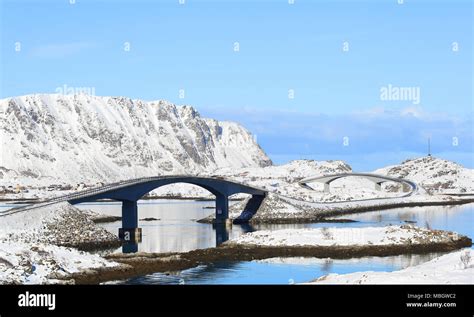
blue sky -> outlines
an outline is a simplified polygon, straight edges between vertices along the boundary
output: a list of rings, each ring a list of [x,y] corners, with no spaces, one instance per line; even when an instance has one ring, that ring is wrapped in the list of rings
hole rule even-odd
[[[276,163],[298,158],[345,159],[357,170],[368,170],[426,153],[427,139],[431,136],[434,155],[457,161],[473,168],[473,51],[473,6],[470,0],[423,1],[406,0],[400,5],[397,0],[349,1],[296,1],[291,5],[287,0],[265,1],[212,1],[186,0],[183,6],[177,0],[155,1],[68,1],[23,1],[1,0],[1,98],[32,93],[54,93],[58,87],[92,87],[97,95],[118,95],[148,100],[165,99],[176,103],[193,105],[205,116],[240,122],[257,136],[257,140]],[[419,100],[412,97],[382,99],[380,90],[390,86],[417,90]],[[184,99],[179,98],[180,89],[184,89]],[[234,50],[237,41],[240,50]]]

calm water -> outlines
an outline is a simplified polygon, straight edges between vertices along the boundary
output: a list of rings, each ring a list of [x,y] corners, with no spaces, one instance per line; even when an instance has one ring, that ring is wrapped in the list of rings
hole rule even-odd
[[[384,257],[371,257],[343,260],[308,258],[277,258],[258,261],[228,262],[219,262],[169,274],[156,273],[119,282],[130,284],[286,284],[306,282],[330,273],[347,273],[361,271],[392,271],[419,264],[430,260],[441,254],[434,253],[423,255],[408,255]],[[139,251],[148,252],[169,252],[176,251],[183,252],[200,248],[216,247],[216,232],[211,225],[198,223],[194,221],[214,213],[213,209],[204,208],[214,206],[213,201],[203,202],[176,200],[148,200],[139,202],[139,219],[154,217],[160,220],[146,221],[138,221],[143,233],[143,240],[138,246]],[[357,220],[353,223],[328,223],[281,225],[257,225],[250,228],[234,225],[228,233],[231,239],[250,230],[321,227],[354,227],[395,225],[413,223],[418,226],[454,231],[474,238],[474,204],[460,206],[448,207],[443,206],[403,208],[343,216],[339,218]],[[121,210],[121,203],[89,203],[76,206],[83,209],[90,209],[104,214],[120,216]],[[111,232],[117,234],[121,221],[101,225]],[[0,205],[0,211],[10,208],[10,205]],[[122,252],[120,247],[116,252]]]
[[[138,202],[139,214],[139,227],[142,228],[142,242],[138,244],[138,251],[145,252],[184,252],[196,249],[214,247],[216,246],[216,232],[210,224],[202,224],[195,221],[214,213],[214,209],[209,209],[205,207],[214,207],[214,201],[161,200],[147,200]],[[82,209],[89,209],[104,214],[116,216],[121,216],[121,203],[84,203],[76,206]],[[100,225],[116,235],[121,225],[121,221],[110,223]],[[234,226],[228,233],[230,238],[237,236],[246,231],[239,226]],[[155,218],[159,220],[148,221],[140,220],[146,218]],[[122,252],[122,248],[118,248],[115,252]]]
[[[131,279],[121,282],[129,284],[286,284],[306,282],[329,273],[347,273],[361,271],[389,271],[398,270],[428,261],[441,253],[433,253],[424,255],[408,255],[384,257],[368,257],[356,259],[340,260],[309,258],[277,258],[258,261],[228,262],[219,262],[169,274],[157,273]],[[160,219],[155,221],[139,221],[139,226],[143,228],[143,241],[139,245],[139,251],[152,252],[188,251],[193,249],[214,247],[216,243],[216,232],[211,225],[198,223],[194,221],[211,214],[215,211],[203,208],[213,206],[213,202],[155,200],[139,202],[139,218],[151,217]],[[256,225],[250,228],[234,225],[229,232],[230,239],[251,230],[322,227],[355,227],[397,225],[413,222],[417,226],[454,231],[472,237],[474,236],[474,204],[460,206],[448,207],[443,206],[403,208],[343,216],[339,218],[357,220],[352,223],[327,223],[280,225]],[[120,215],[120,204],[98,203],[100,204],[83,204],[78,207],[112,215]],[[121,223],[115,222],[103,226],[116,234]]]

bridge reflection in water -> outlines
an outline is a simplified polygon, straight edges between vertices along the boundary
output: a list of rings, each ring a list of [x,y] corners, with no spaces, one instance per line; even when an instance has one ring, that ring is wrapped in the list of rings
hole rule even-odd
[[[220,223],[216,223],[211,225],[215,233],[215,245],[216,247],[225,242],[229,240],[230,233],[232,229],[227,225]],[[139,244],[141,240],[137,241],[124,241],[122,247],[122,253],[133,253],[138,252]],[[252,232],[256,229],[251,225],[247,223],[242,224],[234,225],[235,226],[239,226],[242,232],[243,233]]]

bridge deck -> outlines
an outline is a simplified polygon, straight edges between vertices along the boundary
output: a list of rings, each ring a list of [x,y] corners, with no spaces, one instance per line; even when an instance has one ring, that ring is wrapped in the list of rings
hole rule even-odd
[[[373,182],[380,187],[380,184],[388,181],[400,183],[403,185],[407,185],[411,189],[408,194],[401,197],[403,197],[411,195],[418,190],[417,184],[409,180],[382,175],[369,173],[338,173],[340,174],[335,174],[318,176],[305,178],[299,181],[299,185],[305,188],[309,189],[314,190],[308,183],[317,182],[325,184],[325,190],[328,191],[330,183],[338,179],[346,177],[355,177],[353,176],[363,177]]]

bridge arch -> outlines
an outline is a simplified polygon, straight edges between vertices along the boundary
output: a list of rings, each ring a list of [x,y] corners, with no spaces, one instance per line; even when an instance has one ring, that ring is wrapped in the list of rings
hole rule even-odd
[[[307,183],[316,182],[324,184],[324,192],[330,192],[330,184],[334,181],[338,179],[348,177],[352,177],[356,176],[365,178],[373,182],[376,190],[381,190],[381,184],[385,182],[393,182],[400,183],[403,187],[401,188],[408,188],[408,193],[402,196],[404,197],[411,195],[418,190],[417,184],[409,180],[382,175],[370,173],[340,173],[338,174],[334,174],[319,176],[305,178],[299,181],[299,185],[308,189],[315,190]]]
[[[142,235],[138,227],[138,210],[137,201],[147,193],[157,188],[176,183],[185,183],[195,185],[205,189],[215,195],[216,205],[216,209],[215,224],[223,224],[227,223],[229,214],[229,196],[238,193],[244,193],[252,195],[239,218],[233,220],[235,222],[246,222],[255,214],[264,198],[266,197],[267,191],[265,190],[221,178],[211,177],[205,177],[182,175],[175,176],[163,176],[143,178],[137,179],[106,185],[102,187],[88,190],[60,197],[55,200],[60,201],[67,201],[72,204],[95,201],[101,199],[110,199],[122,202],[122,227],[118,234],[123,238],[128,232],[128,236]]]

